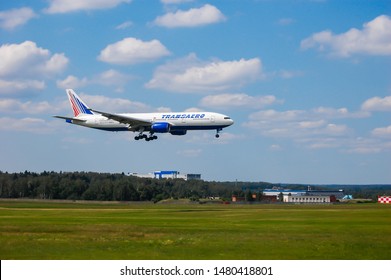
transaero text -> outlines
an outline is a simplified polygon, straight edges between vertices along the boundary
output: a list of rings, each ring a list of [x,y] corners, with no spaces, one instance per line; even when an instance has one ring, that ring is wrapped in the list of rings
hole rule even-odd
[[[164,114],[163,116],[162,114],[162,119],[177,119],[182,118],[182,119],[186,118],[197,119],[204,118],[205,116],[205,114]]]

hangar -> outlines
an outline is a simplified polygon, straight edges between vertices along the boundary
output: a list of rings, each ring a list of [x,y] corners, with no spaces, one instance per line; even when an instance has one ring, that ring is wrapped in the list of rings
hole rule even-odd
[[[258,201],[266,203],[280,202],[287,203],[332,203],[344,197],[344,189],[334,190],[313,190],[309,187],[305,190],[299,190],[285,189],[278,187],[274,187],[271,189],[263,189],[257,188],[254,193],[255,188],[250,188],[242,187],[242,191],[250,191],[252,195],[252,201]],[[232,196],[232,201],[235,202],[246,201],[246,197],[242,197]]]
[[[288,196],[290,195],[285,195],[283,198],[283,202],[290,203],[309,203],[313,204],[320,203],[328,203],[335,202],[335,196],[317,195],[316,196],[310,195],[294,195]]]

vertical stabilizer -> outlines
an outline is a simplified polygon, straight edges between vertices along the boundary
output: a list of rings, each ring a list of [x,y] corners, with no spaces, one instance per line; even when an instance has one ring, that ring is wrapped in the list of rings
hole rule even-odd
[[[75,117],[79,116],[81,114],[94,114],[82,100],[72,89],[66,89],[67,94],[73,111]]]

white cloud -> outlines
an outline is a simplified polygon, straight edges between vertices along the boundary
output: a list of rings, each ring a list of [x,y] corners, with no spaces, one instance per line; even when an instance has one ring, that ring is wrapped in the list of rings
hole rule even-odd
[[[310,110],[306,111],[302,110],[274,111],[276,110],[263,110],[249,115],[249,121],[244,123],[243,126],[255,131],[259,131],[263,136],[281,139],[281,138],[285,138],[301,144],[308,148],[312,149],[329,148],[341,146],[341,139],[349,138],[351,131],[347,125],[343,124],[336,124],[327,119],[324,114],[315,113],[315,110]]]
[[[105,96],[99,95],[91,95],[81,94],[80,96],[90,107],[104,111],[107,111],[121,113],[132,113],[143,112],[143,113],[151,111],[152,109],[151,107],[143,103],[139,102],[135,102],[127,99],[117,98],[110,98]]]
[[[325,122],[324,120],[320,120],[312,121],[306,120],[308,121],[304,121],[298,122],[299,127],[302,128],[306,129],[311,128],[309,129],[318,128],[324,126]]]
[[[259,120],[263,122],[266,121],[282,122],[291,121],[295,121],[304,120],[305,111],[300,110],[296,110],[280,111],[282,112],[277,111],[270,109],[272,110],[264,110],[250,114],[249,118],[251,122],[252,121],[257,121]]]
[[[391,136],[391,125],[387,127],[382,127],[373,129],[372,131],[372,135],[377,137],[381,137],[390,138]]]
[[[214,6],[207,4],[200,8],[194,8],[187,11],[178,10],[174,13],[170,12],[162,16],[157,17],[154,22],[157,25],[166,27],[170,28],[185,27],[193,27],[205,25],[220,22],[225,20],[225,18],[221,11]]]
[[[278,144],[273,144],[268,148],[272,151],[281,151],[282,149],[282,147]]]
[[[296,22],[294,19],[290,18],[282,18],[278,20],[277,23],[278,25],[282,26],[286,26],[291,25]]]
[[[196,143],[198,146],[201,142],[202,143],[221,145],[225,145],[232,142],[233,141],[241,140],[245,138],[246,136],[242,134],[233,134],[228,132],[224,132],[225,130],[222,131],[219,138],[214,138],[216,137],[211,138],[211,131],[192,131],[187,133],[187,136],[185,140],[188,143]]]
[[[345,107],[341,108],[337,108],[325,107],[322,106],[311,110],[312,113],[316,115],[321,116],[328,119],[352,118],[362,118],[369,117],[370,113],[365,111],[351,112],[346,108]]]
[[[83,11],[102,9],[107,9],[115,7],[123,3],[130,3],[132,0],[81,0],[77,1],[63,0],[49,0],[49,7],[43,11],[50,14],[62,13],[66,13],[79,11]]]
[[[347,151],[348,153],[359,154],[371,154],[380,153],[382,150],[382,148],[377,145],[356,145],[356,146],[351,148],[348,150]]]
[[[307,110],[290,110],[286,111],[264,110],[256,112],[250,115],[248,121],[243,124],[243,126],[254,131],[259,131],[260,134],[267,137],[282,139],[288,139],[309,149],[337,149],[341,152],[364,154],[370,154],[391,151],[391,141],[386,142],[391,136],[391,126],[375,128],[371,131],[372,138],[354,137],[355,132],[345,124],[335,123],[331,120],[339,119],[358,118],[368,116],[365,112],[351,113],[345,108],[338,109],[323,107]]]
[[[278,72],[278,76],[284,79],[291,79],[296,77],[300,77],[304,75],[304,72],[302,71],[292,71],[286,70],[282,70]]]
[[[190,158],[197,157],[202,153],[202,150],[200,149],[189,149],[187,150],[183,150],[177,151],[177,154],[181,156],[188,157],[192,157]]]
[[[54,113],[56,110],[57,106],[53,106],[46,101],[36,102],[29,101],[25,102],[22,102],[18,100],[12,99],[0,99],[0,112],[9,113],[27,113],[31,114]]]
[[[348,112],[350,111],[346,108],[319,107],[307,110],[289,110],[285,111],[267,110],[263,110],[250,114],[247,122],[243,123],[243,126],[254,131],[258,131],[262,136],[281,139],[288,139],[309,149],[323,149],[338,148],[339,152],[364,154],[368,154],[391,151],[391,142],[387,140],[391,137],[391,126],[383,127],[379,127],[372,130],[370,138],[354,137],[357,132],[346,124],[342,123],[337,123],[336,120],[341,120],[362,118],[371,116],[369,111]],[[366,109],[375,110],[387,110],[385,98],[377,98],[375,99],[369,99]]]
[[[174,13],[170,12],[162,16],[157,17],[154,22],[157,25],[166,27],[170,28],[183,27],[193,27],[211,24],[223,21],[225,20],[225,18],[221,11],[214,6],[207,4],[200,8],[194,8],[187,11],[178,10]]]
[[[378,140],[380,139],[358,137],[358,138],[352,140],[349,144],[350,148],[346,150],[347,153],[366,154],[373,154],[382,152],[389,151],[391,150],[391,142],[383,142]]]
[[[34,80],[6,80],[0,79],[0,95],[5,95],[27,90],[32,91],[42,90],[46,88],[46,85],[44,81]]]
[[[391,18],[386,15],[381,15],[369,22],[364,24],[362,30],[353,28],[344,33],[335,35],[330,31],[328,30],[313,34],[313,35],[301,41],[301,48],[305,50],[312,48],[316,48],[320,51],[325,51],[329,53],[333,56],[344,57],[349,57],[355,54],[380,55],[391,55]]]
[[[80,79],[72,75],[69,75],[68,77],[63,80],[57,80],[56,85],[57,83],[57,87],[64,89],[71,88],[78,88],[86,86],[88,83],[88,79],[85,77]]]
[[[362,104],[362,110],[367,111],[391,111],[391,96],[387,96],[383,98],[379,97],[374,97],[367,100]]]
[[[190,2],[192,2],[195,0],[159,0],[164,4],[178,4]]]
[[[6,131],[23,132],[44,133],[48,133],[54,131],[54,126],[55,126],[53,122],[48,122],[43,119],[35,118],[26,118],[18,119],[14,118],[4,117],[5,118],[0,118],[0,131]]]
[[[258,109],[278,102],[277,98],[272,95],[262,96],[258,96],[254,97],[243,93],[237,94],[226,94],[210,95],[205,97],[201,99],[200,104],[202,106],[213,108],[236,108],[241,107],[250,108],[254,108]]]
[[[124,65],[135,64],[145,62],[150,62],[165,56],[169,55],[170,53],[166,48],[160,41],[156,40],[145,42],[141,40],[134,38],[129,37],[110,45],[103,49],[98,57],[99,60],[109,63],[114,64]]]
[[[12,30],[19,26],[26,24],[29,20],[34,18],[38,16],[37,15],[31,8],[27,7],[23,7],[23,8],[7,10],[8,11],[1,11],[0,14],[0,28],[3,29],[8,30]]]
[[[68,58],[63,54],[56,53],[52,55],[49,50],[38,47],[35,42],[30,41],[26,41],[20,44],[5,44],[0,46],[0,94],[12,93],[28,89],[35,90],[40,90],[45,88],[45,82],[41,79],[49,78],[63,71],[68,64]]]
[[[231,61],[221,61],[201,62],[194,54],[190,54],[188,57],[170,62],[157,68],[152,79],[146,85],[147,88],[157,88],[169,91],[193,93],[198,92],[222,91],[240,87],[261,77],[261,61],[257,58],[247,60],[243,59]]]
[[[134,24],[130,21],[126,21],[121,24],[115,27],[117,28],[114,29],[123,30],[121,29],[126,29],[132,26]]]
[[[329,123],[325,128],[320,131],[320,133],[330,135],[342,135],[348,132],[348,127],[345,125],[339,125],[331,123]]]
[[[92,82],[96,84],[98,84],[106,86],[114,86],[116,91],[119,92],[123,92],[125,86],[129,80],[134,79],[130,75],[124,74],[112,69],[106,71],[101,73],[93,78]]]
[[[0,77],[44,77],[59,73],[64,70],[68,63],[68,58],[62,53],[56,53],[52,55],[49,50],[38,47],[35,42],[30,41],[26,41],[20,44],[5,44],[0,46]]]
[[[42,101],[37,102],[31,101],[21,101],[16,99],[6,98],[0,99],[0,113],[9,114],[14,114],[35,115],[42,114],[46,115],[59,114],[66,114],[71,113],[71,108],[68,100],[64,93],[63,99],[54,102]],[[154,111],[164,112],[171,111],[170,108],[159,108],[155,109],[150,107],[150,106],[140,102],[135,102],[127,99],[106,97],[111,93],[106,93],[105,96],[101,95],[88,95],[81,93],[80,95],[85,102],[90,106],[95,109],[120,113],[142,113]]]
[[[129,80],[134,78],[130,75],[124,74],[115,70],[111,69],[106,71],[105,71],[94,76],[90,78],[85,77],[81,78],[76,77],[72,75],[70,75],[63,80],[57,80],[57,87],[64,89],[71,88],[79,88],[84,87],[90,84],[95,84],[107,86],[114,86],[116,89],[116,91],[122,92],[124,87]]]
[[[193,112],[202,111],[206,111],[197,107],[191,107],[186,109],[185,108],[184,112]]]
[[[329,137],[322,137],[320,138],[314,138],[304,139],[300,142],[304,143],[307,142],[310,149],[325,149],[336,148],[341,147],[342,144],[341,139]]]

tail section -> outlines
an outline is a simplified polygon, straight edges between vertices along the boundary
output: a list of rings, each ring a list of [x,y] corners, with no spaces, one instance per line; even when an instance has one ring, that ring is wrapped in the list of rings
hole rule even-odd
[[[72,89],[66,89],[67,94],[73,111],[75,117],[79,116],[81,114],[89,114],[93,115],[94,114],[82,100]]]

